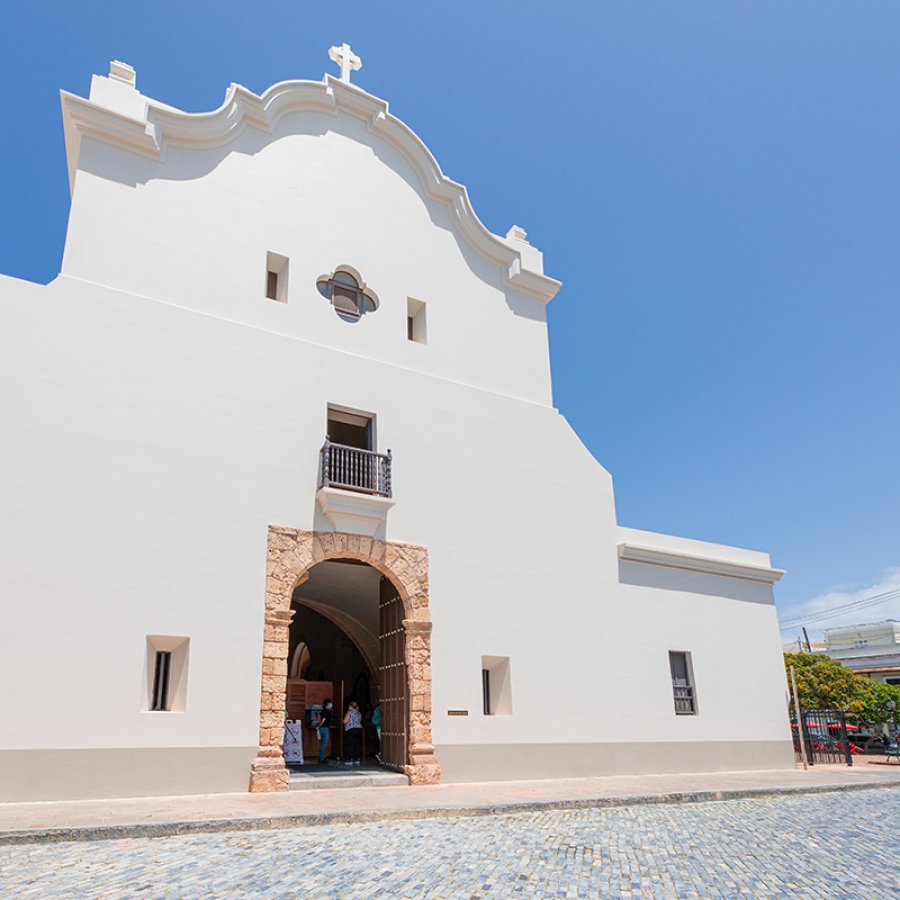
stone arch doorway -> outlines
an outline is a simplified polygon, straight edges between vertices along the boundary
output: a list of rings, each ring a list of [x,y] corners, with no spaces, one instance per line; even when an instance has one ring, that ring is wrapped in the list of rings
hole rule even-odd
[[[318,562],[336,559],[354,559],[368,564],[384,575],[396,591],[403,617],[398,623],[402,630],[408,718],[405,772],[413,784],[434,784],[440,780],[440,768],[432,745],[430,640],[431,626],[429,606],[427,549],[416,545],[391,543],[355,534],[316,532],[270,526],[268,533],[268,548],[258,754],[251,767],[250,791],[277,791],[289,789],[289,779],[282,752],[292,594]]]
[[[356,700],[366,719],[376,705],[381,704],[381,721],[379,745],[380,765],[405,774],[409,763],[410,706],[406,656],[406,614],[397,588],[390,579],[368,563],[343,557],[316,563],[293,592],[289,652],[303,639],[310,645],[309,671],[304,679],[287,681],[287,706],[290,718],[298,718],[300,695],[305,698],[309,684],[315,694],[327,687],[340,715],[345,711],[350,700]],[[338,733],[331,749],[344,746]]]

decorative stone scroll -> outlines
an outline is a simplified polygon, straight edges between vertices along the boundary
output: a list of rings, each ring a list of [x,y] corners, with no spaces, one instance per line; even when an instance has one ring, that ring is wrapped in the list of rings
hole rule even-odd
[[[429,610],[427,549],[417,545],[386,542],[358,534],[305,531],[283,527],[269,526],[258,756],[251,765],[249,790],[255,792],[288,790],[289,778],[282,752],[290,625],[292,617],[291,600],[294,589],[308,577],[309,570],[318,563],[333,559],[353,559],[367,563],[389,578],[397,589],[404,607],[405,651],[409,689],[409,759],[405,770],[411,784],[437,784],[440,779],[440,766],[435,756],[432,741],[431,664],[431,623]]]

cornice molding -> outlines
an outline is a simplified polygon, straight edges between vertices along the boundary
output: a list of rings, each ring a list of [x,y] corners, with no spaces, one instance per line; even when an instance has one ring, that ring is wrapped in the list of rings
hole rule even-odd
[[[784,570],[695,555],[682,552],[623,542],[618,544],[618,556],[622,561],[648,564],[680,569],[706,574],[739,578],[767,584],[775,584],[784,574]]]
[[[270,135],[284,115],[297,112],[347,113],[365,121],[369,131],[395,148],[414,168],[428,197],[447,206],[454,223],[467,243],[483,257],[504,269],[504,282],[516,290],[548,302],[562,285],[558,280],[524,269],[520,252],[486,228],[475,213],[465,187],[445,176],[428,148],[408,126],[389,112],[388,103],[356,87],[326,75],[323,81],[294,80],[277,83],[259,95],[236,83],[229,86],[222,106],[208,113],[187,113],[161,106],[148,98],[143,121],[123,114],[62,90],[61,97],[70,183],[72,189],[83,135],[162,163],[170,146],[196,150],[212,149],[228,145],[249,126]]]

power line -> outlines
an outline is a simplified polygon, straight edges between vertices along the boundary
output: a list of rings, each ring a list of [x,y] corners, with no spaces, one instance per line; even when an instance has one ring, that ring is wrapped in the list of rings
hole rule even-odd
[[[900,587],[885,592],[855,601],[838,605],[829,609],[811,613],[804,617],[798,617],[785,621],[782,626],[781,630],[792,629],[802,625],[807,625],[825,621],[843,614],[879,605],[894,599],[900,598]]]
[[[797,617],[787,621],[795,623],[799,623],[807,620],[807,618],[814,618],[826,615],[830,615],[862,606],[870,605],[890,599],[895,595],[900,593],[900,588],[894,588],[885,592],[856,600],[847,602],[828,609],[811,612],[808,617]]]
[[[854,603],[813,613],[801,621],[807,622],[824,620],[849,612],[879,605],[897,598],[900,594],[900,590],[898,590],[862,600]]]
[[[791,620],[785,624],[784,628],[791,629],[803,624],[808,625],[825,622],[832,619],[846,614],[881,605],[886,602],[900,596],[900,592],[892,597],[883,597],[867,602],[841,608],[836,608],[811,615],[802,619]]]

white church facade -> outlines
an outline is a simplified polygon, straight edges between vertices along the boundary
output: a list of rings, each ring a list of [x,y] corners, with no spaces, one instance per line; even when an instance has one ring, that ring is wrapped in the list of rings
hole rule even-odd
[[[291,780],[282,747],[285,718],[297,723],[308,766],[315,744],[314,715],[327,693],[340,713],[355,698],[366,716],[380,704],[382,739],[367,726],[364,751],[414,784],[581,775],[783,768],[793,766],[773,585],[781,575],[764,553],[620,527],[611,480],[552,404],[546,306],[560,287],[520,227],[495,236],[477,218],[463,186],[449,179],[413,131],[349,78],[359,63],[346,46],[332,50],[342,76],[276,84],[259,96],[234,84],[217,111],[190,115],[142,95],[125,63],[93,79],[89,100],[63,92],[62,103],[72,202],[61,274],[47,286],[0,276],[0,608],[4,696],[0,727],[0,801],[287,789]]]

